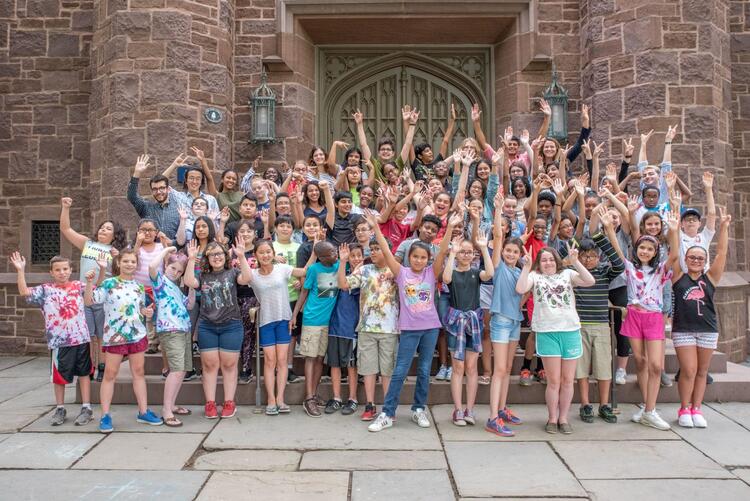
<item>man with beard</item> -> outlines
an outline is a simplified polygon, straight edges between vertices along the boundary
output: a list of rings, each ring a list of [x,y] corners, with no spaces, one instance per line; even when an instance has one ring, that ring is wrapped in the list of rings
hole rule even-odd
[[[141,219],[151,219],[157,221],[158,227],[169,239],[174,240],[180,223],[179,209],[180,205],[180,195],[169,187],[169,182],[168,178],[160,174],[154,176],[150,179],[149,183],[154,201],[149,201],[140,196],[138,186],[140,179],[149,167],[149,155],[139,155],[128,187],[127,198],[133,206]],[[174,162],[179,162],[179,156]]]

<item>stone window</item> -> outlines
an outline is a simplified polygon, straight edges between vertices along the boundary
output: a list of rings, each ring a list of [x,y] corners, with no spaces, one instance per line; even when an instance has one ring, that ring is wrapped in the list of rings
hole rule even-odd
[[[31,264],[36,264],[40,265],[47,264],[52,257],[60,254],[60,225],[59,221],[32,221],[31,226]]]

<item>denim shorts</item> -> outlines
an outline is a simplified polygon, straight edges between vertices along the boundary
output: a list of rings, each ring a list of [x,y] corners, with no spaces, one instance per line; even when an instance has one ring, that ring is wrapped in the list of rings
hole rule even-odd
[[[583,352],[580,330],[573,331],[549,332],[536,332],[536,348],[537,356],[542,357],[557,357],[566,360],[574,360],[580,358]]]
[[[516,342],[520,340],[521,321],[515,320],[500,314],[495,313],[491,315],[490,326],[490,332],[491,342],[506,344],[512,341]]]
[[[289,344],[291,340],[291,335],[289,329],[289,322],[286,320],[282,320],[263,325],[259,329],[260,346],[263,348],[283,344]]]
[[[449,333],[447,333],[447,345],[449,352],[453,353],[456,350],[457,338],[456,336]],[[473,336],[466,334],[466,340],[465,351],[472,352],[476,352],[473,348]]]
[[[218,351],[239,353],[242,345],[244,334],[243,326],[241,320],[234,320],[220,324],[215,323],[201,319],[198,326],[198,344],[201,352],[208,351]]]

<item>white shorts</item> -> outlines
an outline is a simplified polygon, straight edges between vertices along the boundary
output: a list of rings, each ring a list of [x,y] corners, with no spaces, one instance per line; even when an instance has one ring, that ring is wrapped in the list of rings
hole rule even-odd
[[[698,348],[709,349],[715,349],[717,348],[719,333],[689,332],[672,332],[672,339],[674,347],[678,347],[697,346]]]

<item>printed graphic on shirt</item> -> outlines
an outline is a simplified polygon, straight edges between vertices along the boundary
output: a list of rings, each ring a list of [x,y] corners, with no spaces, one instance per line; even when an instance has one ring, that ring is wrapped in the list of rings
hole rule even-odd
[[[683,300],[688,301],[692,301],[695,303],[698,316],[703,316],[703,313],[701,311],[701,306],[706,304],[703,300],[705,299],[705,294],[704,287],[706,287],[706,283],[702,280],[699,280],[696,286],[691,287],[686,290],[683,296]]]
[[[406,303],[412,312],[417,313],[417,312],[428,311],[433,307],[432,288],[430,284],[419,281],[411,281],[407,280],[404,289]]]
[[[320,298],[330,298],[337,297],[338,293],[338,287],[337,283],[336,272],[330,273],[320,272],[317,276],[317,284],[318,292],[317,296]]]
[[[206,281],[202,283],[201,292],[201,301],[205,303],[206,307],[210,309],[218,309],[236,305],[235,298],[232,293],[233,284],[230,280],[231,276],[225,276],[222,280],[216,280]]]

